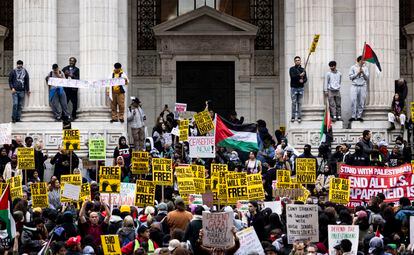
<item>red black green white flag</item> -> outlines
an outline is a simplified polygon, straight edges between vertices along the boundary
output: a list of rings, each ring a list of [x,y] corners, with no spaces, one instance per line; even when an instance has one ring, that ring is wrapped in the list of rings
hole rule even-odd
[[[321,128],[320,133],[320,142],[330,144],[332,141],[333,134],[332,133],[332,121],[329,109],[329,104],[326,104],[325,110],[324,117]]]
[[[369,45],[365,43],[364,46],[362,58],[363,61],[369,62],[375,64],[376,64],[376,66],[380,72],[382,71],[380,63],[377,56],[370,46]]]
[[[257,130],[257,126],[255,123],[249,124],[241,124],[243,125],[234,124],[222,118],[217,114],[216,117],[215,140],[216,145],[223,147],[227,147],[246,152],[254,151],[258,151]]]
[[[8,249],[12,247],[12,241],[16,234],[16,226],[15,222],[11,213],[11,203],[10,188],[8,184],[5,189],[3,191],[0,198],[0,247],[4,249]]]

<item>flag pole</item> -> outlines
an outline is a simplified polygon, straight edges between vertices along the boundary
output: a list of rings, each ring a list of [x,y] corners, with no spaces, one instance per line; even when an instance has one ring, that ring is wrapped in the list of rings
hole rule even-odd
[[[366,45],[366,41],[364,41],[364,43],[362,55],[360,66],[361,68],[362,66],[362,60],[364,60],[365,51]]]

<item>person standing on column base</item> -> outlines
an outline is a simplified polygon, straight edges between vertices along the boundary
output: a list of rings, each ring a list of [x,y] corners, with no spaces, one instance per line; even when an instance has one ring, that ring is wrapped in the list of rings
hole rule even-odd
[[[122,123],[124,122],[125,100],[125,87],[122,85],[118,85],[108,88],[106,93],[109,97],[111,101],[111,123],[120,121]],[[127,85],[129,81],[127,76],[122,69],[122,65],[119,63],[115,63],[113,72],[111,76],[111,78],[124,78],[125,80],[125,85]],[[119,112],[118,110],[119,107]]]
[[[133,98],[130,106],[128,110],[127,118],[131,128],[132,135],[134,142],[134,146],[136,150],[141,150],[145,149],[144,145],[145,137],[145,125],[144,121],[146,120],[146,117],[144,112],[142,108],[142,104],[140,100],[137,98]]]
[[[29,80],[29,75],[27,71],[23,66],[23,61],[18,59],[17,63],[17,67],[10,72],[9,77],[9,86],[12,92],[13,107],[12,116],[12,122],[14,123],[20,121],[22,108],[24,104],[25,92],[29,97],[30,93]]]
[[[330,71],[326,73],[325,77],[324,88],[324,92],[328,99],[330,112],[332,117],[332,121],[341,120],[341,95],[340,91],[341,85],[341,81],[342,75],[336,68],[337,63],[334,61],[330,61],[329,63]]]
[[[63,88],[64,87],[59,87],[51,86],[49,92],[49,100],[51,104],[52,110],[55,120],[56,121],[60,121],[62,120],[67,121],[71,119],[70,116],[67,105],[67,100],[65,92]],[[65,77],[64,73],[60,70],[59,71],[59,66],[57,64],[53,64],[52,69],[46,78],[46,82],[48,82],[49,78],[53,77],[54,78],[58,78],[65,79]]]
[[[364,109],[367,90],[367,85],[369,82],[369,72],[368,68],[364,65],[365,61],[362,60],[362,56],[357,57],[357,63],[351,67],[349,73],[349,77],[352,82],[351,91],[351,99],[352,115],[349,121],[353,121],[357,120],[359,121],[363,121],[362,116]]]
[[[307,81],[306,71],[305,70],[301,65],[301,59],[298,55],[294,59],[295,66],[294,64],[294,66],[290,68],[289,73],[291,80],[291,84],[290,82],[291,88],[292,111],[291,122],[295,122],[295,116],[300,124],[301,120],[301,108],[304,91],[304,85]]]
[[[74,88],[66,87],[64,89],[67,99],[67,104],[72,101],[72,118],[74,121],[77,117],[78,99],[78,88]],[[78,67],[75,66],[77,62],[76,58],[74,57],[70,57],[69,60],[69,65],[63,68],[62,71],[67,79],[74,79],[79,80],[80,76],[80,72]]]

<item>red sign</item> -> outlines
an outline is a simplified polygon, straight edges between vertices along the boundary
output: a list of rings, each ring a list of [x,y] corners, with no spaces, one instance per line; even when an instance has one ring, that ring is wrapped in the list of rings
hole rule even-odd
[[[398,167],[359,166],[340,165],[339,177],[349,179],[351,188],[349,207],[355,207],[360,205],[365,202],[368,203],[371,198],[379,193],[383,193],[385,196],[385,202],[389,203],[393,202],[398,204],[399,198],[406,197],[413,201],[414,197],[414,178],[412,178],[412,168],[411,164],[405,164]]]

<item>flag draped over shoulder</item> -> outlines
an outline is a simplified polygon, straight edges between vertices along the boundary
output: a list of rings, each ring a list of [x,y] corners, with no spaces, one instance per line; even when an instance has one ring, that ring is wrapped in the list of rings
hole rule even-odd
[[[8,184],[6,188],[1,195],[0,200],[0,246],[4,248],[4,249],[8,249],[12,247],[12,241],[16,234],[16,226],[15,222],[11,213],[11,203],[10,188]]]
[[[216,116],[215,141],[216,145],[224,147],[228,147],[242,151],[247,152],[254,151],[258,151],[257,130],[257,126],[255,123],[249,124],[245,124],[239,125],[233,124],[217,115]]]
[[[363,54],[362,56],[362,60],[368,62],[375,64],[376,64],[376,66],[380,72],[382,71],[381,66],[380,64],[377,56],[370,46],[368,44],[364,44]]]
[[[321,143],[325,143],[330,144],[332,141],[333,134],[332,133],[332,121],[329,109],[329,104],[326,104],[324,116],[320,132],[320,139]]]

